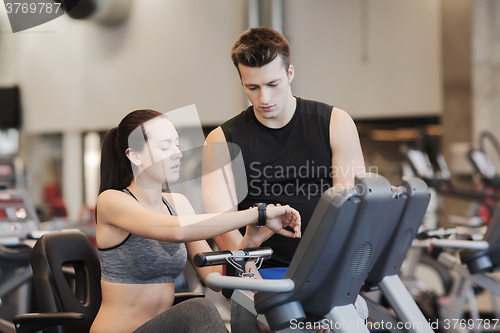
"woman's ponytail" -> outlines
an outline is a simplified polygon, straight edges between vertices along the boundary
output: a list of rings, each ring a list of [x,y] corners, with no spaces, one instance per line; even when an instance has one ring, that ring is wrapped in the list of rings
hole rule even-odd
[[[100,182],[99,194],[108,189],[115,189],[120,190],[120,181],[122,170],[121,164],[125,161],[120,157],[116,145],[116,140],[118,129],[118,127],[114,127],[106,133],[103,141],[101,153]]]

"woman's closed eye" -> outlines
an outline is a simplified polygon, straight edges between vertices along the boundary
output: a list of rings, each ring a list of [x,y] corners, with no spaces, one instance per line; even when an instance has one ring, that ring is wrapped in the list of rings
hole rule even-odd
[[[161,147],[159,148],[163,151],[167,151],[172,147],[167,147],[169,146],[165,147]],[[177,142],[174,144],[175,147],[179,147],[180,145],[181,144]]]

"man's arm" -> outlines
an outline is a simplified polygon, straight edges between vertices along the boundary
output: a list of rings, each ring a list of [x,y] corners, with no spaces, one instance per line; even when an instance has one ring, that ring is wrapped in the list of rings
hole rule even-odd
[[[206,213],[219,213],[233,211],[237,211],[238,200],[237,197],[234,177],[231,166],[231,158],[225,137],[221,127],[218,127],[207,136],[203,152],[202,165],[202,195]],[[233,250],[237,248],[243,238],[241,234],[238,230],[234,230],[214,238],[219,250]]]
[[[332,151],[332,162],[333,186],[341,186],[345,188],[354,187],[354,177],[361,172],[365,172],[365,165],[357,130],[353,120],[345,111],[334,107],[332,110],[330,125],[330,143]]]

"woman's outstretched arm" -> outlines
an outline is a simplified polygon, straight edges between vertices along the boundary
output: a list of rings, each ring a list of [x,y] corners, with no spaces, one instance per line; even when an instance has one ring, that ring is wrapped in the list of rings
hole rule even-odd
[[[143,237],[165,241],[182,243],[210,238],[257,222],[258,216],[257,207],[242,211],[219,214],[205,214],[182,216],[173,216],[160,213],[146,208],[129,195],[123,192],[114,190],[106,190],[98,196],[97,205],[98,223],[103,223],[111,226],[118,227],[130,233]],[[267,207],[267,216],[266,227],[275,232],[288,237],[300,237],[300,216],[298,212],[289,206],[274,207]],[[285,226],[290,226],[295,232],[284,230]]]

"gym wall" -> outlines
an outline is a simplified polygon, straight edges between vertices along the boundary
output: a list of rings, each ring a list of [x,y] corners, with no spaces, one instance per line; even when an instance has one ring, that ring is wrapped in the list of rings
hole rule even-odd
[[[204,123],[220,123],[245,107],[238,76],[230,59],[230,49],[236,38],[246,29],[245,1],[216,0],[204,1],[171,1],[142,0],[133,1],[129,16],[119,25],[112,27],[103,26],[90,21],[72,19],[66,15],[34,28],[14,34],[2,34],[0,57],[6,61],[1,66],[10,69],[4,73],[0,73],[0,82],[18,82],[21,88],[25,133],[55,132],[77,130],[104,130],[114,126],[127,113],[138,108],[151,108],[165,112],[189,105],[195,104]],[[0,18],[3,30],[10,29],[4,6],[0,6]]]
[[[65,15],[43,25],[15,34],[3,34],[0,58],[5,69],[0,75],[0,81],[19,82],[23,95],[24,131],[32,133],[78,130],[103,130],[115,125],[117,120],[131,110],[146,107],[167,111],[195,103],[202,121],[205,125],[216,125],[236,114],[247,105],[237,74],[230,60],[230,48],[237,37],[248,25],[246,0],[175,1],[133,0],[129,16],[120,24],[114,27],[103,26],[86,20],[75,20]],[[345,109],[355,118],[397,117],[439,114],[442,108],[442,97],[440,60],[439,3],[431,0],[407,2],[388,0],[373,2],[363,0],[353,1],[325,0],[317,1],[288,0],[283,2],[284,33],[290,41],[297,75],[293,85],[294,94],[324,101]],[[5,9],[0,7],[0,18],[4,30],[9,29]]]
[[[294,80],[294,94],[327,102],[347,111],[356,119],[367,118],[397,118],[439,115],[443,109],[441,19],[441,2],[433,0],[405,1],[382,0],[372,1],[367,0],[349,1],[338,0],[306,1],[286,1],[284,8],[284,31],[290,41],[292,52],[292,63],[296,65],[296,76]]]

